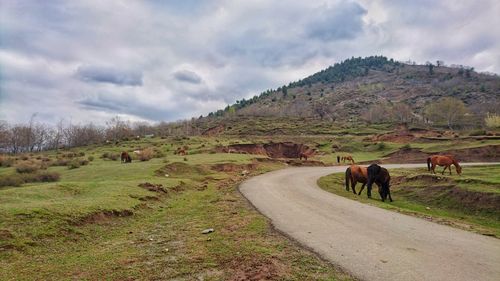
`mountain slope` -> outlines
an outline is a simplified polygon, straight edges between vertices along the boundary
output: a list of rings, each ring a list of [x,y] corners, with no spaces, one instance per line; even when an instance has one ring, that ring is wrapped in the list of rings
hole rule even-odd
[[[318,117],[338,120],[357,119],[372,106],[376,104],[383,104],[390,105],[398,103],[404,103],[408,105],[415,116],[419,116],[426,105],[442,97],[452,97],[462,100],[473,112],[481,113],[497,111],[500,103],[500,79],[498,75],[483,74],[475,72],[471,68],[404,64],[381,56],[362,58],[352,58],[341,62],[301,80],[279,88],[275,90],[269,90],[249,100],[241,100],[223,110],[210,114],[210,116],[223,116],[230,114],[249,116],[285,116]]]

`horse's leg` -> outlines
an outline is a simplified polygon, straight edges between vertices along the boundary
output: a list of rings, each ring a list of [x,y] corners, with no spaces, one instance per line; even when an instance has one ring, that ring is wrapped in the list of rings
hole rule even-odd
[[[451,165],[448,166],[449,172],[449,174],[452,175],[451,169]]]
[[[444,172],[447,168],[447,166],[445,166],[442,172],[442,175],[444,175]]]
[[[355,188],[357,184],[357,182],[355,179],[352,183],[352,190],[355,195],[356,193],[356,192]]]
[[[367,188],[367,194],[368,198],[371,198],[371,192],[373,181],[374,180],[368,179]]]
[[[366,183],[363,183],[363,184],[358,194],[359,196],[361,194],[364,189],[366,185]]]
[[[390,189],[389,187],[388,189],[388,195],[390,202],[393,202],[393,200],[391,196]]]

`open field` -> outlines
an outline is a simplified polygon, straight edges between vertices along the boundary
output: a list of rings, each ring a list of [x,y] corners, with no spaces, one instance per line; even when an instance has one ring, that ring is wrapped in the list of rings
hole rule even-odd
[[[453,176],[439,174],[433,175],[425,169],[397,169],[391,170],[391,192],[394,202],[381,202],[375,187],[372,200],[366,197],[366,188],[360,196],[354,194],[350,191],[345,191],[345,174],[334,174],[321,178],[318,182],[319,186],[328,191],[347,198],[379,207],[413,215],[437,222],[488,235],[500,237],[500,166],[495,166],[473,167],[464,167],[462,176],[457,176],[453,169]],[[357,192],[361,187],[361,183],[357,183]],[[436,170],[442,171],[442,167]]]
[[[202,142],[196,139],[177,141],[175,145],[190,145],[192,155],[182,156],[173,155],[170,143],[175,140],[152,139],[144,142],[131,142],[109,147],[82,148],[86,157],[94,156],[94,160],[87,165],[72,169],[62,166],[48,167],[48,171],[60,173],[61,179],[57,182],[24,184],[20,187],[4,187],[0,189],[0,280],[34,279],[43,280],[77,279],[96,280],[104,278],[114,280],[150,279],[209,280],[285,279],[292,280],[349,280],[349,276],[274,231],[267,220],[255,211],[236,190],[237,183],[246,177],[282,167],[280,163],[256,163],[255,155],[204,153],[196,153]],[[124,149],[159,144],[166,156],[142,162],[138,161],[128,164],[100,158],[104,152],[118,152]],[[151,192],[137,185],[148,182],[161,188]],[[0,168],[2,175],[15,173],[15,168]],[[213,227],[215,232],[204,235],[200,231]],[[204,147],[211,147],[211,140],[203,140]],[[242,175],[243,170],[248,170],[249,175]],[[48,157],[56,157],[52,151]]]
[[[268,279],[277,280],[350,280],[352,277],[276,232],[265,218],[256,211],[235,189],[242,180],[254,175],[287,167],[290,159],[272,159],[260,154],[220,153],[218,147],[248,143],[262,144],[284,142],[302,143],[318,151],[311,161],[294,160],[293,165],[313,165],[336,164],[336,156],[350,154],[358,161],[375,161],[395,152],[404,151],[408,146],[430,152],[445,151],[449,149],[498,145],[496,140],[449,140],[429,141],[415,140],[408,144],[399,142],[370,140],[377,132],[390,133],[390,127],[380,125],[356,129],[332,128],[330,134],[267,135],[241,136],[228,133],[210,137],[147,138],[64,150],[1,157],[0,167],[0,280],[33,279],[33,272],[39,273],[35,279],[76,279],[95,280],[105,278],[113,280],[135,279],[224,280]],[[421,188],[419,180],[404,181],[403,177],[417,176],[424,171],[401,171],[393,171],[401,186],[412,186],[401,191],[394,187],[396,203],[389,205],[370,199],[370,204],[429,217],[483,233],[499,235],[496,213],[481,209],[477,213],[447,208],[455,203],[431,202],[423,204],[416,201],[417,188]],[[446,184],[456,184],[457,188],[498,195],[498,179],[487,175],[485,168],[467,168],[460,182],[441,176]],[[327,189],[364,202],[364,197],[352,197],[350,193],[343,192],[340,176],[335,175],[326,178]],[[140,161],[132,151],[149,149],[152,153],[149,161]],[[123,151],[131,152],[134,159],[131,164],[120,164],[119,154]],[[178,147],[186,147],[187,156],[175,154]],[[214,233],[200,234],[203,229],[214,228]],[[14,177],[18,186],[8,185]],[[326,122],[317,129],[323,131]],[[58,175],[48,179],[45,175]],[[499,174],[495,166],[492,172]]]

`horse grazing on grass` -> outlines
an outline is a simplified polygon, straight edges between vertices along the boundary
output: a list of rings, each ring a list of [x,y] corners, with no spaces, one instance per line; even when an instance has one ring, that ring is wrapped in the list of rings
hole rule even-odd
[[[454,165],[456,169],[457,174],[461,175],[462,169],[457,160],[451,155],[433,155],[428,158],[427,159],[427,163],[428,171],[432,171],[435,175],[435,169],[436,165],[443,166],[444,166],[444,168],[442,172],[443,175],[445,171],[447,169],[448,169],[451,176],[451,165]]]
[[[315,152],[315,150],[313,149],[306,149],[306,150],[299,153],[299,159],[302,160],[303,158],[307,161],[309,157],[310,157],[314,156]]]
[[[371,198],[371,192],[373,183],[376,183],[378,186],[378,191],[383,202],[384,202],[387,197],[389,198],[390,202],[393,202],[390,192],[390,176],[388,170],[376,164],[371,164],[367,169],[368,178],[367,183],[367,192],[368,198]]]
[[[367,182],[368,177],[367,172],[367,168],[356,165],[352,165],[346,169],[345,176],[345,186],[347,191],[349,191],[349,184],[351,184],[352,190],[355,195],[357,193],[356,192],[355,188],[358,182],[362,183],[363,184],[360,191],[358,195],[360,195],[362,190],[363,190]]]
[[[353,164],[355,163],[351,155],[346,155],[348,156],[342,156],[341,159],[344,163],[348,161],[350,161],[352,165]]]
[[[130,155],[126,152],[122,152],[121,155],[121,162],[124,163],[131,163],[132,161],[132,159]]]

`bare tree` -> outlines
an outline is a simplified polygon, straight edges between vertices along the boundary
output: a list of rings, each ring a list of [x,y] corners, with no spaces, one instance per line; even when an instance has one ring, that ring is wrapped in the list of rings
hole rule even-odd
[[[411,122],[412,116],[412,111],[410,107],[407,104],[403,103],[396,103],[392,108],[391,112],[396,122],[400,123],[404,123]]]
[[[436,102],[429,105],[425,108],[425,113],[428,118],[432,121],[436,123],[442,123],[447,124],[448,128],[452,130],[454,126],[461,125],[465,119],[468,110],[465,105],[462,101],[455,98],[448,97],[444,97]]]

